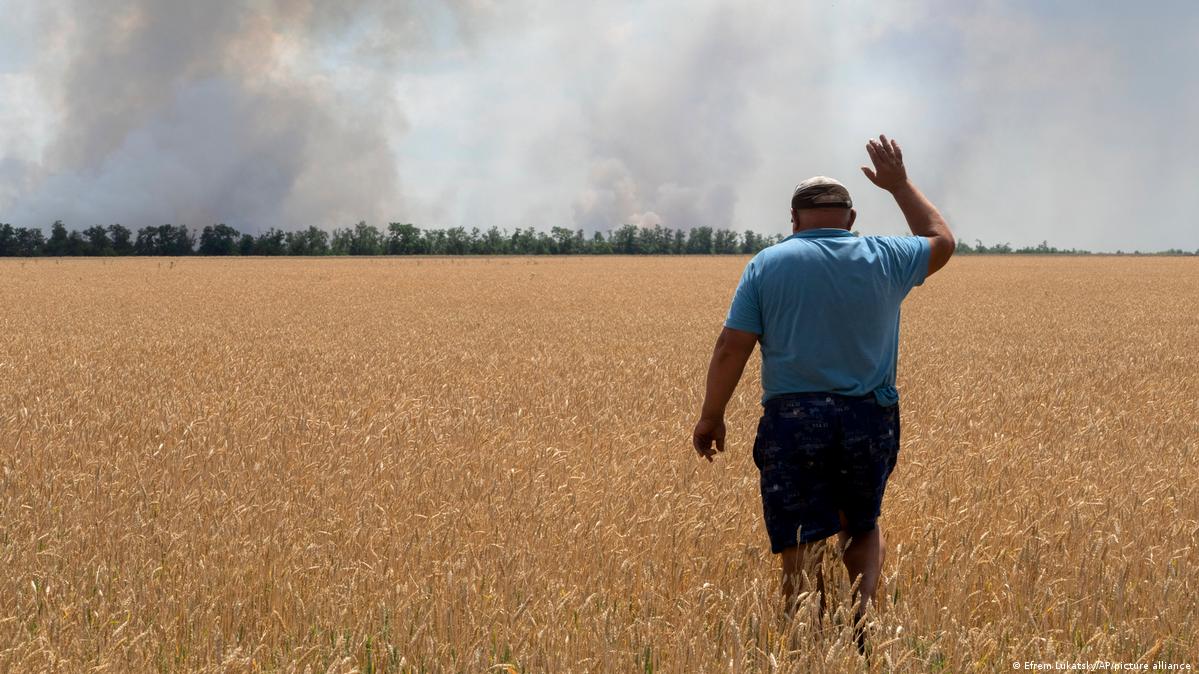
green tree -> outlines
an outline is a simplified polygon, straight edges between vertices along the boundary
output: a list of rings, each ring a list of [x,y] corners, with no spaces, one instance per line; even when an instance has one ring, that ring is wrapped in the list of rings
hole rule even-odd
[[[335,228],[331,234],[330,243],[330,252],[334,255],[349,255],[353,239],[353,233],[351,229]]]
[[[286,254],[300,256],[324,255],[328,254],[329,247],[328,243],[329,237],[328,233],[321,229],[310,225],[306,230],[301,230],[287,233],[285,237],[285,246]]]
[[[82,256],[90,254],[89,248],[87,242],[81,233],[72,229],[68,234],[65,248],[63,254],[67,256]]]
[[[718,254],[732,254],[738,252],[738,236],[736,232],[729,230],[719,229],[714,232],[714,245],[713,243],[714,252]]]
[[[485,254],[486,252],[485,248],[486,244],[482,232],[476,227],[473,226],[468,236],[469,244],[469,252],[474,255]]]
[[[158,226],[147,226],[138,230],[137,238],[134,244],[134,250],[137,255],[177,256],[191,254],[195,241],[194,237],[184,225],[175,226],[170,224]]]
[[[17,252],[17,245],[16,232],[10,223],[4,223],[0,225],[0,257],[8,257],[15,256]]]
[[[286,254],[286,234],[282,231],[272,227],[265,232],[256,237],[253,250],[255,255],[266,256],[280,256]]]
[[[551,230],[551,237],[553,240],[553,248],[552,252],[559,254],[571,254],[574,250],[575,239],[574,234],[570,229],[559,226],[554,226]]]
[[[44,254],[50,256],[60,256],[65,254],[67,246],[68,232],[62,221],[56,220],[51,227],[51,234],[44,246]]]
[[[137,235],[134,245],[136,254],[142,256],[159,255],[158,228],[153,226],[147,226],[139,229]]]
[[[662,255],[671,253],[673,243],[675,236],[673,229],[662,227],[660,223],[651,227],[641,227],[638,231],[638,251],[642,254]]]
[[[238,241],[241,234],[235,229],[222,223],[204,227],[200,235],[198,253],[202,255],[214,256],[233,255],[238,252]]]
[[[45,254],[45,247],[46,241],[43,233],[40,229],[34,228],[23,228],[15,228],[15,236],[16,244],[15,248],[17,256],[26,257],[31,257]]]
[[[608,254],[612,253],[612,247],[609,241],[606,240],[601,232],[597,230],[593,235],[592,241],[590,247],[590,252],[594,254]]]
[[[612,248],[614,253],[627,255],[640,253],[637,226],[630,224],[625,224],[616,230],[612,237]]]
[[[509,241],[505,231],[501,231],[497,226],[491,226],[483,237],[483,248],[486,254],[493,255],[504,254],[510,252],[509,245]]]
[[[120,224],[113,224],[108,226],[108,235],[111,242],[112,250],[115,255],[132,255],[134,251],[132,240],[132,232],[127,228]]]
[[[166,234],[165,238],[168,242],[167,251],[167,255],[189,255],[194,252],[195,244],[195,237],[184,224],[172,227],[171,225],[166,225],[162,227]]]
[[[95,256],[106,256],[115,254],[108,231],[104,226],[95,225],[82,232],[87,243],[87,254]]]
[[[743,234],[741,242],[740,251],[743,254],[753,254],[759,251],[761,248],[759,235],[751,230],[746,230]]]
[[[389,224],[388,230],[387,253],[395,255],[414,255],[426,252],[422,239],[420,229],[409,223],[403,224],[394,222]]]
[[[306,231],[308,254],[313,255],[329,255],[329,233],[320,228],[313,226],[309,226]]]
[[[428,254],[441,255],[446,253],[446,232],[443,230],[425,230],[422,234],[424,252]]]
[[[450,255],[463,255],[468,253],[470,249],[470,240],[468,235],[463,227],[453,227],[445,231],[445,254]]]
[[[294,256],[305,256],[309,254],[307,250],[307,240],[304,231],[288,231],[285,233],[283,246],[285,255]]]
[[[510,241],[511,250],[516,254],[525,255],[537,254],[538,242],[535,231],[532,227],[521,230],[518,226],[514,231]]]
[[[359,221],[351,233],[349,251],[349,255],[381,255],[384,251],[384,238],[378,229],[372,225],[368,225],[365,221]]]
[[[687,254],[710,254],[713,250],[713,233],[711,227],[696,227],[689,231],[687,242]]]

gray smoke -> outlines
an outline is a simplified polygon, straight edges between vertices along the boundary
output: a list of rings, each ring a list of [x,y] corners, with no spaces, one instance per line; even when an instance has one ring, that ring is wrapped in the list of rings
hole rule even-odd
[[[406,126],[386,68],[404,67],[407,58],[430,47],[420,13],[411,2],[304,0],[193,2],[179,1],[102,2],[75,0],[50,5],[35,19],[47,42],[60,44],[59,57],[45,59],[38,78],[57,124],[38,164],[5,154],[0,173],[8,190],[0,195],[8,218],[43,225],[60,218],[78,226],[106,220],[138,225],[171,221],[198,226],[222,220],[253,228],[343,224],[361,218],[378,220],[400,204],[399,164],[392,147]]]
[[[733,3],[720,0],[581,3],[475,0],[241,0],[208,3],[56,1],[16,6],[0,38],[0,220],[44,226],[58,217],[73,225],[118,221],[134,225],[174,222],[291,227],[405,220],[425,226],[571,226],[601,231],[626,223],[686,228],[703,225],[786,233],[789,190],[808,175],[832,175],[846,182],[860,210],[859,227],[868,234],[906,231],[894,204],[860,175],[866,137],[885,132],[903,141],[914,178],[946,212],[962,240],[1122,249],[1199,248],[1197,172],[1199,99],[1199,7],[1169,0],[1147,7],[1105,0],[1086,3],[912,1],[901,3]],[[5,44],[18,42],[22,31],[36,36],[35,60],[3,70]]]
[[[736,203],[735,178],[756,164],[756,150],[738,124],[752,81],[750,70],[764,55],[734,11],[724,8],[705,17],[683,37],[660,44],[652,74],[639,69],[619,72],[613,82],[595,96],[596,103],[584,112],[585,141],[588,151],[589,186],[573,202],[575,222],[586,229],[604,229],[625,221],[647,226],[662,223],[672,226],[726,226],[733,222]]]

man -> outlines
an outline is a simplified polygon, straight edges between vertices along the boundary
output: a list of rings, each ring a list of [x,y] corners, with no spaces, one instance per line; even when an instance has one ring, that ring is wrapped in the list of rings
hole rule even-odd
[[[819,176],[800,183],[792,196],[792,236],[756,254],[746,266],[710,362],[705,400],[692,437],[695,450],[710,462],[725,443],[724,411],[756,343],[762,344],[763,411],[753,448],[753,459],[759,470],[764,517],[772,552],[781,555],[783,605],[788,616],[794,611],[805,575],[814,579],[824,605],[819,559],[822,541],[837,533],[851,580],[860,580],[855,597],[858,621],[875,594],[886,548],[877,522],[886,483],[897,459],[900,432],[896,375],[900,304],[910,290],[945,265],[955,249],[955,239],[941,214],[908,179],[899,144],[882,135],[866,144],[873,168],[861,167],[869,181],[893,195],[914,237],[858,237],[850,232],[857,216],[846,188],[835,180]]]

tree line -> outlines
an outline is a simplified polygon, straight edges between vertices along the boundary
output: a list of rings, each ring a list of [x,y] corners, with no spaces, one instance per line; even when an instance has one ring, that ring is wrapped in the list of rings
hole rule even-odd
[[[955,250],[955,254],[1018,255],[1094,255],[1091,251],[1073,248],[1063,249],[1050,246],[1046,240],[1035,246],[1013,247],[1008,243],[996,244],[989,246],[977,240],[975,244],[971,245],[963,241],[958,241]],[[1146,253],[1136,250],[1126,254],[1139,255],[1168,255],[1199,256],[1199,248],[1193,252],[1175,248],[1166,250]],[[1125,255],[1124,251],[1118,250],[1115,255]]]
[[[54,222],[47,238],[41,229],[0,224],[0,257],[73,256],[124,256],[243,255],[247,256],[374,255],[541,255],[586,254],[666,255],[675,254],[753,254],[786,238],[786,234],[761,235],[749,230],[740,232],[703,226],[687,230],[626,224],[605,233],[598,231],[588,238],[583,231],[554,226],[548,233],[531,228],[516,228],[512,233],[494,226],[484,232],[476,228],[422,229],[410,223],[390,223],[385,231],[364,222],[329,232],[315,226],[288,232],[273,228],[254,236],[224,224],[209,225],[198,231],[183,225],[146,226],[134,231],[119,224],[91,227],[81,231],[69,230],[61,221]],[[1006,243],[988,246],[977,240],[974,246],[959,240],[958,254],[1017,254],[1090,255],[1089,251],[1051,247],[1044,240],[1039,246],[1014,248]],[[1199,255],[1175,248],[1158,254]]]
[[[785,238],[783,234],[764,236],[751,231],[739,232],[708,227],[678,230],[660,226],[642,227],[628,224],[608,233],[596,232],[588,238],[583,231],[554,226],[548,233],[531,228],[516,228],[512,233],[494,226],[484,232],[476,228],[422,229],[410,223],[390,223],[385,231],[364,222],[329,232],[313,226],[303,230],[285,231],[273,228],[254,236],[224,224],[209,225],[196,232],[183,225],[146,226],[134,232],[123,225],[95,226],[80,231],[68,229],[61,221],[54,222],[47,238],[40,229],[0,224],[0,256],[101,256],[150,255],[155,256],[210,255],[455,255],[646,254],[752,254]]]

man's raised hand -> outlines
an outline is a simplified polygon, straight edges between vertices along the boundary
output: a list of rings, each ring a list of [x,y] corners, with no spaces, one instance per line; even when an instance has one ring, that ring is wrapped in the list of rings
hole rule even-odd
[[[865,165],[860,168],[868,179],[878,187],[888,191],[893,191],[907,184],[907,176],[901,149],[895,139],[889,139],[883,134],[877,139],[870,139],[867,143],[866,148],[874,166],[873,170]]]

